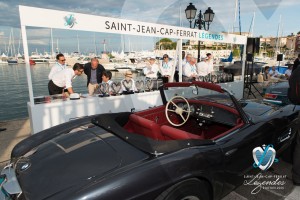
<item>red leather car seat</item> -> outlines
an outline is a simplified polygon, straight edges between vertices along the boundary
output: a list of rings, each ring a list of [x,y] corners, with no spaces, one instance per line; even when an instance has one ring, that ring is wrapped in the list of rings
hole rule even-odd
[[[150,120],[144,118],[134,114],[131,114],[129,118],[129,123],[130,121],[131,128],[134,133],[143,135],[147,137],[149,137],[156,140],[165,140],[165,139],[162,135],[160,130],[160,126],[154,122]]]
[[[162,127],[161,125],[161,132],[163,136],[167,139],[177,140],[192,139],[204,139],[204,137],[202,136],[197,135],[189,133],[185,131],[178,129],[174,128],[170,126],[163,125]]]

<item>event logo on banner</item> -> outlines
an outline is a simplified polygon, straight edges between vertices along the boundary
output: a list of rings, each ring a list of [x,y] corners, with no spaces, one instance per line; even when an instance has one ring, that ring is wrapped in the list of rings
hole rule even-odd
[[[64,17],[65,23],[64,25],[70,27],[68,28],[72,28],[76,23],[77,25],[76,18],[75,19],[74,14],[70,14]]]

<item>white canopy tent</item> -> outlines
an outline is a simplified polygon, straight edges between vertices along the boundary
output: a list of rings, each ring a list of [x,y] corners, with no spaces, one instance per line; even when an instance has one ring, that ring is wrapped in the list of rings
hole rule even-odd
[[[61,11],[31,7],[23,6],[19,6],[20,18],[24,52],[25,56],[27,79],[28,83],[30,103],[28,104],[32,130],[34,129],[33,118],[38,119],[40,118],[38,116],[34,117],[35,110],[41,111],[41,104],[37,105],[34,104],[34,100],[31,75],[29,59],[28,45],[26,27],[28,26],[32,27],[49,28],[86,31],[121,34],[155,37],[163,37],[177,39],[178,51],[178,55],[181,55],[182,47],[182,39],[192,40],[209,41],[216,42],[238,44],[244,45],[244,52],[246,52],[246,47],[247,37],[232,34],[208,32],[208,31],[158,24],[136,21],[114,18],[90,15],[65,11]],[[44,126],[34,130],[33,133],[64,122],[66,120],[58,120],[56,123]],[[149,102],[145,107],[146,108],[153,104],[157,106],[156,102]],[[182,78],[182,68],[180,67],[179,70],[179,77]],[[238,83],[239,88],[243,91],[243,84]],[[243,64],[242,77],[244,77],[244,62]],[[179,65],[182,66],[181,59],[179,59]],[[243,59],[245,61],[245,53]],[[133,99],[132,102],[137,103]],[[79,117],[78,115],[73,118]],[[97,103],[99,104],[98,100],[97,98]]]

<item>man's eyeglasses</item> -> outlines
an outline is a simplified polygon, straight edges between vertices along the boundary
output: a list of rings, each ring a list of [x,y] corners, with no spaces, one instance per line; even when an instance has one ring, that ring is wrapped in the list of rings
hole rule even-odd
[[[63,62],[66,61],[65,58],[64,60],[58,60]]]
[[[167,58],[169,57],[163,57],[163,59]]]

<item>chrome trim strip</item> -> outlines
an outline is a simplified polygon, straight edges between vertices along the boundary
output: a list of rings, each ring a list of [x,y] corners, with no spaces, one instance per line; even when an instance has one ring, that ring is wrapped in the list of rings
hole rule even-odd
[[[275,100],[263,99],[263,101],[268,102],[281,104],[283,102],[281,101]]]

